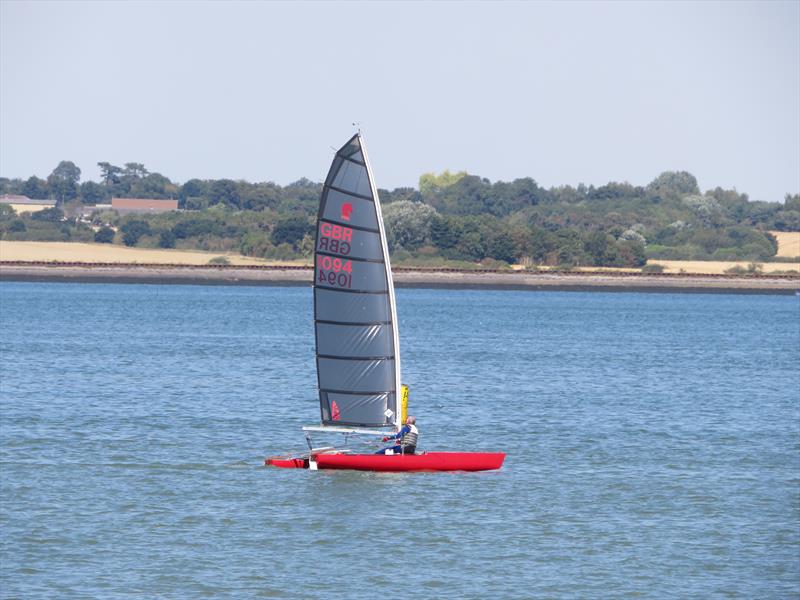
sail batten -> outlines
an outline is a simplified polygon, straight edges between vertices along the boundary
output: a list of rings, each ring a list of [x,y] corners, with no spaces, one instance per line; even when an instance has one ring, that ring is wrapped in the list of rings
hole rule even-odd
[[[367,263],[377,263],[381,264],[385,262],[381,257],[381,259],[373,258],[361,258],[354,256],[350,256],[349,260]],[[317,254],[321,256],[338,257],[341,255],[330,252],[317,251]]]
[[[394,291],[385,232],[376,185],[360,133],[352,137],[335,155],[324,184],[317,219],[315,253],[314,305],[318,385],[322,427],[400,427],[400,373],[399,346]]]
[[[371,202],[373,201],[372,197],[358,193],[354,191],[349,191],[331,184],[330,189],[339,193],[361,199]]]
[[[350,228],[355,230],[368,232],[376,234],[380,234],[380,230],[376,228],[359,227],[350,223],[345,224]],[[320,224],[327,223],[333,225],[340,225],[343,223],[321,218],[320,220]]]

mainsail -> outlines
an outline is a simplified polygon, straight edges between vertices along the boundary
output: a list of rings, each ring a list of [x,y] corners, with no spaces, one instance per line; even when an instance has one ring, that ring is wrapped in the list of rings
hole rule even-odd
[[[380,203],[362,137],[358,132],[336,153],[323,188],[317,220],[315,260],[314,304],[318,382],[321,419],[324,428],[361,427],[400,427],[400,356],[393,282]]]

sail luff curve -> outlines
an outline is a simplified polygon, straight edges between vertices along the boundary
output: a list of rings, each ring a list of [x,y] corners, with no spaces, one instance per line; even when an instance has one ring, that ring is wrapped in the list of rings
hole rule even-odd
[[[317,370],[321,420],[324,427],[398,427],[400,416],[400,384],[399,345],[394,293],[385,232],[377,191],[360,133],[355,135],[336,153],[324,184],[317,220],[314,268],[314,303]]]

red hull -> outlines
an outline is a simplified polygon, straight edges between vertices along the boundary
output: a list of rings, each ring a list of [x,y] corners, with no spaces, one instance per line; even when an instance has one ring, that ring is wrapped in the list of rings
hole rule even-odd
[[[326,453],[313,456],[319,469],[359,470],[366,471],[395,472],[424,471],[474,471],[493,470],[501,468],[506,453],[454,452],[428,452],[417,455],[395,455],[391,456],[371,454],[342,454]],[[309,468],[308,460],[299,458],[289,459],[271,458],[266,461],[267,465],[285,468]]]

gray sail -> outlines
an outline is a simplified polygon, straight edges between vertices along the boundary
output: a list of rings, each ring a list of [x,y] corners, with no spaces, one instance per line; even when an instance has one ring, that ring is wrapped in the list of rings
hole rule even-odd
[[[351,427],[398,427],[400,366],[394,292],[385,234],[378,196],[361,135],[356,133],[336,154],[324,185],[317,219],[314,296],[318,384],[322,426]]]

